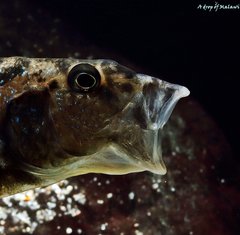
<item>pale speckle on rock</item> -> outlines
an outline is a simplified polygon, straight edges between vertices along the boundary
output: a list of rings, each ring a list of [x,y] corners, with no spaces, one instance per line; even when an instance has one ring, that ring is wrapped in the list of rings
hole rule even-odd
[[[130,192],[128,196],[130,200],[133,200],[135,196],[134,192]]]
[[[72,228],[68,227],[66,229],[66,234],[71,234],[72,232]]]
[[[104,204],[104,200],[98,199],[97,202],[97,204],[102,204],[100,205]]]
[[[108,200],[109,199],[113,197],[113,194],[112,193],[108,193],[107,196]]]
[[[135,235],[143,235],[143,232],[139,231],[140,230],[135,230]]]

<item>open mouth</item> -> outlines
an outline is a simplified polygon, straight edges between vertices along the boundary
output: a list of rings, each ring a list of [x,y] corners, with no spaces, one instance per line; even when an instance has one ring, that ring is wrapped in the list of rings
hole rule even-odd
[[[110,174],[119,174],[143,171],[149,171],[158,174],[166,174],[166,169],[162,157],[161,141],[162,129],[164,125],[168,120],[178,100],[181,98],[189,95],[189,90],[182,86],[171,84],[149,76],[143,75],[138,75],[139,79],[142,80],[142,84],[143,90],[136,95],[125,107],[119,115],[115,116],[110,124],[103,130],[102,134],[110,133],[114,137],[112,141],[95,154],[90,156],[87,160],[96,166],[92,171]],[[91,170],[88,163],[88,170]]]
[[[125,107],[122,112],[112,118],[112,121],[103,129],[98,133],[99,138],[108,139],[103,146],[94,154],[83,156],[69,156],[70,161],[66,165],[51,169],[44,169],[26,165],[24,169],[43,178],[53,178],[58,180],[72,176],[89,173],[122,174],[144,171],[149,171],[158,174],[166,174],[166,169],[162,157],[161,141],[162,129],[164,125],[168,120],[177,101],[181,98],[189,95],[188,89],[182,86],[171,84],[149,76],[143,75],[138,75],[139,80],[142,85],[142,92],[139,92]]]
[[[111,174],[125,174],[134,172],[149,171],[158,174],[166,174],[166,168],[162,158],[161,140],[162,130],[163,126],[168,120],[178,100],[183,97],[189,95],[188,89],[182,86],[171,84],[149,76],[143,75],[137,75],[141,83],[142,81],[142,92],[139,92],[125,107],[122,112],[112,118],[111,123],[104,128],[99,134],[101,136],[109,136],[109,142],[104,145],[100,150],[93,154],[82,158],[72,165],[71,174],[90,173],[88,172]],[[136,118],[137,116],[141,116],[141,118]]]

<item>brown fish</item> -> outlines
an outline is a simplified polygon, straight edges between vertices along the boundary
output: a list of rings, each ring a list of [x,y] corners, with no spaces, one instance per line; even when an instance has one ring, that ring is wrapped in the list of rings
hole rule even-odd
[[[87,60],[10,57],[8,58],[0,58],[0,184],[0,196],[2,197],[33,188],[47,185],[72,176],[90,173],[123,174],[147,170],[159,174],[166,174],[166,169],[162,160],[160,140],[162,128],[167,121],[177,101],[182,97],[189,95],[188,89],[182,86],[169,83],[153,77],[137,73],[111,60]]]

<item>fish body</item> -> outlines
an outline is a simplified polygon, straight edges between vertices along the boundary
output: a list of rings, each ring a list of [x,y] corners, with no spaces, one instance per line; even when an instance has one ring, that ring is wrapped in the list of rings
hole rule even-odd
[[[47,185],[69,177],[89,173],[122,174],[134,172],[149,171],[159,174],[166,174],[166,168],[162,160],[161,147],[161,134],[163,126],[167,121],[177,101],[189,94],[188,89],[182,86],[169,83],[147,75],[137,73],[111,60],[90,60],[39,58],[9,57],[0,59],[0,177],[0,196],[2,197],[33,188]]]

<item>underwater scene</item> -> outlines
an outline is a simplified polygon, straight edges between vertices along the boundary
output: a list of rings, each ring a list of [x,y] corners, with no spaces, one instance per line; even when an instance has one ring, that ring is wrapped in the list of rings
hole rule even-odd
[[[228,72],[229,82],[237,76],[234,69],[218,71],[207,62],[223,58],[218,54],[207,54],[197,43],[203,42],[202,47],[215,40],[215,35],[206,40],[204,36],[195,42],[195,38],[203,32],[208,33],[208,28],[201,31],[187,28],[187,7],[174,4],[170,6],[156,1],[68,1],[41,1],[37,2],[11,0],[0,2],[0,171],[0,234],[9,235],[33,234],[40,235],[50,234],[115,235],[240,235],[240,193],[239,189],[240,169],[236,138],[240,127],[232,125],[237,118],[230,107],[230,97],[234,106],[234,88],[223,90],[227,84],[220,81]],[[204,26],[208,20],[219,19],[219,15],[204,12],[196,5],[191,10],[191,18]],[[227,56],[228,50],[222,44],[222,53]],[[198,56],[201,67],[193,63]],[[219,78],[216,86],[214,76]],[[216,28],[216,33],[225,29]],[[236,35],[229,30],[229,36]],[[224,110],[229,104],[229,112]],[[233,41],[232,46],[238,45]]]

